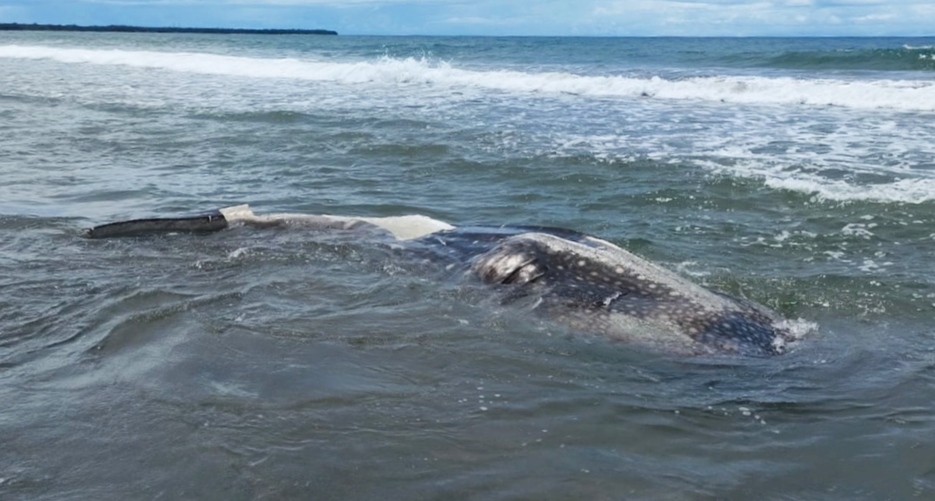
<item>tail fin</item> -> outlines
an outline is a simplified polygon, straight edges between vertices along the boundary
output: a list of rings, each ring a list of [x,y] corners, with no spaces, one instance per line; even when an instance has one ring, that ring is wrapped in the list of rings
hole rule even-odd
[[[203,233],[219,231],[228,227],[228,222],[220,210],[216,210],[207,213],[193,216],[174,218],[151,218],[122,221],[96,226],[86,231],[86,236],[93,239],[142,236],[172,233]]]

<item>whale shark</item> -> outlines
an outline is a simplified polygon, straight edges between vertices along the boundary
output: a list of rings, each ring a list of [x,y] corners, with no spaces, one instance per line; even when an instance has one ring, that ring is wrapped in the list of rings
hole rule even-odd
[[[286,213],[256,215],[248,205],[238,205],[192,216],[134,219],[99,225],[87,230],[85,236],[93,239],[177,233],[212,233],[236,225],[267,226],[299,225],[329,232],[380,236],[400,244],[417,256],[463,265],[464,274],[502,292],[506,301],[525,298],[532,312],[580,331],[676,353],[695,354],[736,354],[762,356],[785,354],[804,335],[794,324],[763,305],[702,286],[607,241],[573,230],[533,226],[475,226],[459,227],[422,215],[364,217]]]

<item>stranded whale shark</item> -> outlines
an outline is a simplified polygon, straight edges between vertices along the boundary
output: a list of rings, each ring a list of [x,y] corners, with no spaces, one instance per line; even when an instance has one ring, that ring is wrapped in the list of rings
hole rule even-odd
[[[503,291],[507,298],[528,298],[538,314],[578,330],[674,352],[694,354],[727,353],[754,355],[775,355],[785,353],[802,334],[795,326],[764,306],[700,286],[671,271],[643,259],[607,241],[571,230],[528,226],[458,227],[424,216],[366,217],[296,214],[257,215],[245,204],[190,217],[138,219],[105,224],[87,230],[87,238],[127,237],[180,232],[215,232],[237,224],[264,226],[301,225],[329,232],[370,233],[401,243],[415,255],[462,264],[468,275]]]

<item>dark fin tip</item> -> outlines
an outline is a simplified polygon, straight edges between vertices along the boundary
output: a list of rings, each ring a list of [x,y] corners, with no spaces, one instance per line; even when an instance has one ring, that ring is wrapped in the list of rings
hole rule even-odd
[[[206,214],[177,218],[151,218],[122,221],[100,225],[85,230],[83,236],[92,239],[130,237],[156,235],[170,233],[205,233],[218,231],[227,228],[227,221],[219,211],[213,211]]]

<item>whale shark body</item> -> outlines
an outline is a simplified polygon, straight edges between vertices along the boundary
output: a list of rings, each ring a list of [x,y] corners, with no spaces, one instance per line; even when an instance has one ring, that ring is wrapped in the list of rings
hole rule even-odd
[[[802,334],[792,324],[762,305],[707,289],[604,240],[571,230],[536,227],[457,227],[428,217],[417,215],[374,218],[299,214],[256,215],[246,204],[191,217],[139,219],[101,225],[86,231],[89,238],[125,237],[178,232],[214,232],[236,224],[264,226],[303,225],[330,232],[373,233],[404,244],[416,254],[463,264],[468,275],[504,292],[507,298],[530,298],[534,312],[580,331],[602,334],[610,338],[679,353],[732,353],[752,355],[775,355],[785,353]]]

